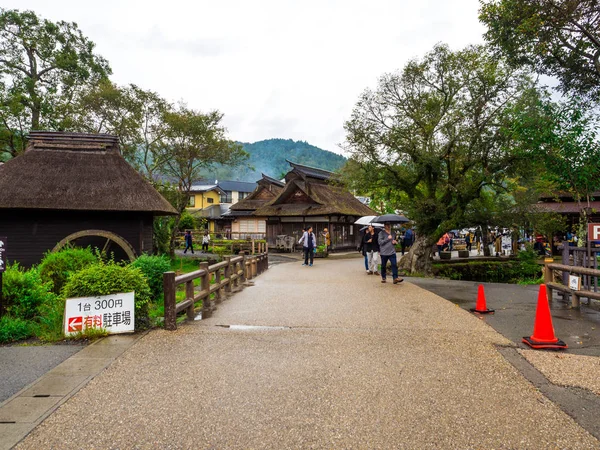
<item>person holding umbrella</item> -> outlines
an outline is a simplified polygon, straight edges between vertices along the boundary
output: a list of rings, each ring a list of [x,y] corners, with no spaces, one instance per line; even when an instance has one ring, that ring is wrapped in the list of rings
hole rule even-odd
[[[396,252],[395,246],[397,242],[391,231],[391,226],[390,222],[384,222],[384,229],[379,232],[378,237],[378,243],[380,248],[381,264],[381,269],[382,283],[386,283],[387,262],[390,261],[392,269],[393,284],[398,284],[404,280],[398,276],[398,272]],[[382,222],[380,217],[377,222]]]
[[[373,275],[371,274],[379,275],[377,267],[379,260],[379,250],[378,237],[375,229],[373,225],[369,225],[367,230],[363,239],[364,243],[365,250],[368,260],[368,266],[367,275]]]

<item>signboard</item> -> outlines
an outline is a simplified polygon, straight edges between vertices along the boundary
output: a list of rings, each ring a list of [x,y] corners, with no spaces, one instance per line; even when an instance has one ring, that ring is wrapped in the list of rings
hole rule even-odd
[[[68,335],[83,331],[88,328],[101,328],[106,330],[110,334],[133,332],[135,327],[134,320],[135,311],[134,296],[134,292],[122,293],[104,296],[68,299],[65,304],[64,331],[65,335]]]
[[[577,291],[581,289],[581,277],[573,275],[569,275],[569,287],[571,290],[575,290]]]
[[[3,236],[0,236],[0,272],[4,272],[7,264],[5,252],[6,252],[6,246],[7,238]]]
[[[588,240],[593,241],[600,241],[600,223],[588,223]]]

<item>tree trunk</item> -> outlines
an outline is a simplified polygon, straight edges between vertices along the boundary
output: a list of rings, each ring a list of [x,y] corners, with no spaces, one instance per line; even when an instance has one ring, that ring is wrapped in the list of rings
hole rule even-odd
[[[426,237],[417,237],[410,249],[408,253],[401,258],[399,264],[399,268],[405,271],[409,274],[419,273],[427,275],[432,275],[432,262],[431,253],[433,243]]]

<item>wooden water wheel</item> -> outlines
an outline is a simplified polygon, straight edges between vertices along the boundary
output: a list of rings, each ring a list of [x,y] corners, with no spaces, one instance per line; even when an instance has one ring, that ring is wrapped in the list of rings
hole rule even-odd
[[[101,230],[82,230],[68,236],[61,240],[52,250],[52,252],[56,252],[62,249],[65,245],[69,244],[73,245],[77,241],[86,238],[100,238],[105,239],[103,247],[98,249],[104,252],[109,252],[112,246],[116,246],[121,249],[126,254],[130,261],[134,261],[137,257],[134,248],[129,243],[129,242],[122,237],[112,232]]]

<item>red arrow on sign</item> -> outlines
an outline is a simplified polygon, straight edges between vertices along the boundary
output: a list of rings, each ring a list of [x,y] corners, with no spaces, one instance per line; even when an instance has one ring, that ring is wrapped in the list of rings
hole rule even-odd
[[[68,332],[77,332],[82,331],[83,319],[82,315],[77,317],[72,317],[68,319]]]

